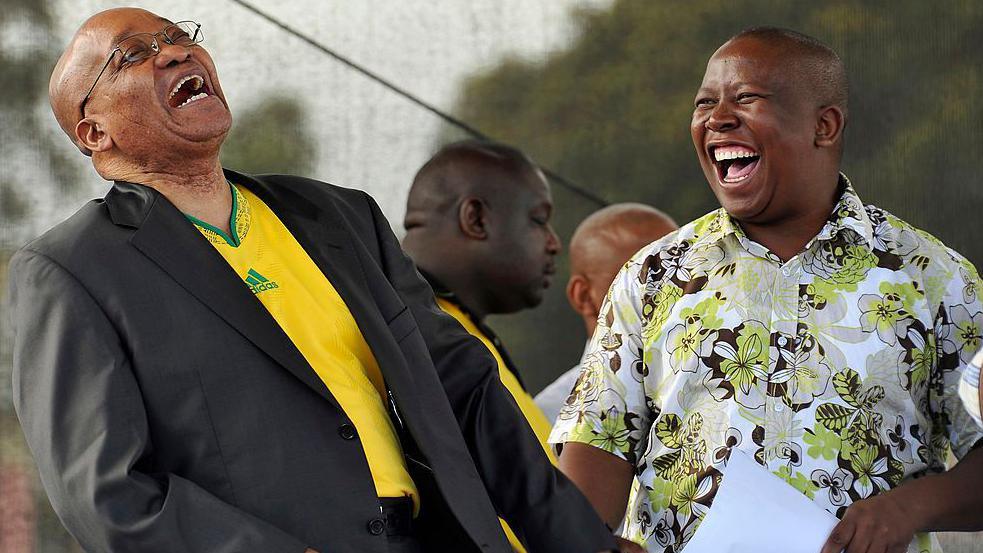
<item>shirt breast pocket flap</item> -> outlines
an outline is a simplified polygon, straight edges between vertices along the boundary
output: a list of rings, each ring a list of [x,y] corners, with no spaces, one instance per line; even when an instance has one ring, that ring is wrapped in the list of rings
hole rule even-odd
[[[407,306],[387,322],[387,324],[393,337],[398,343],[411,334],[417,327],[416,322],[409,308]]]

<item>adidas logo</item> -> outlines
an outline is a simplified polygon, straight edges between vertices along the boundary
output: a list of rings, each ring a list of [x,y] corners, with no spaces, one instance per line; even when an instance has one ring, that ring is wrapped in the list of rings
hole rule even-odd
[[[249,269],[244,280],[253,294],[258,294],[265,291],[278,288],[278,284],[274,281],[269,280],[253,269]]]

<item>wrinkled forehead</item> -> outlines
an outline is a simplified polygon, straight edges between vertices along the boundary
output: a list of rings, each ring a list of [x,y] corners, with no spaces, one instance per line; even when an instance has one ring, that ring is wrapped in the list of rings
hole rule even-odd
[[[144,33],[156,33],[172,21],[142,9],[125,8],[103,12],[92,17],[80,29],[78,35],[78,46],[84,46],[100,53],[105,56],[122,40],[135,34]]]

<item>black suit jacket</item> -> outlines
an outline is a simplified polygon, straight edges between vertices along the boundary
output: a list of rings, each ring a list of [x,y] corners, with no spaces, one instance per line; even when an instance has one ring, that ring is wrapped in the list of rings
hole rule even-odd
[[[90,551],[158,552],[301,552],[309,546],[325,553],[385,552],[387,539],[378,532],[379,504],[359,440],[340,430],[352,424],[317,375],[241,279],[171,203],[151,188],[118,181],[103,201],[95,201],[17,253],[10,262],[10,296],[15,329],[14,403],[52,505],[70,532]],[[501,513],[533,551],[595,551],[613,546],[611,537],[575,487],[552,468],[508,392],[500,384],[495,363],[484,347],[435,305],[431,290],[405,255],[376,204],[367,194],[297,177],[279,176],[251,177],[229,172],[227,177],[253,191],[272,208],[345,300],[381,367],[423,502],[422,534],[431,551],[510,551],[494,515]]]

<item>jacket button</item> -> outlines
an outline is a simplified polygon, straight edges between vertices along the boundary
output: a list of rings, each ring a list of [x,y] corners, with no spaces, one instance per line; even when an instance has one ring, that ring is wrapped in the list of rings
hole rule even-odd
[[[369,521],[367,526],[369,532],[373,535],[378,535],[382,534],[385,530],[385,523],[381,518],[376,518]]]
[[[338,430],[341,437],[346,440],[353,440],[356,436],[356,430],[354,426],[346,423],[341,425]]]

